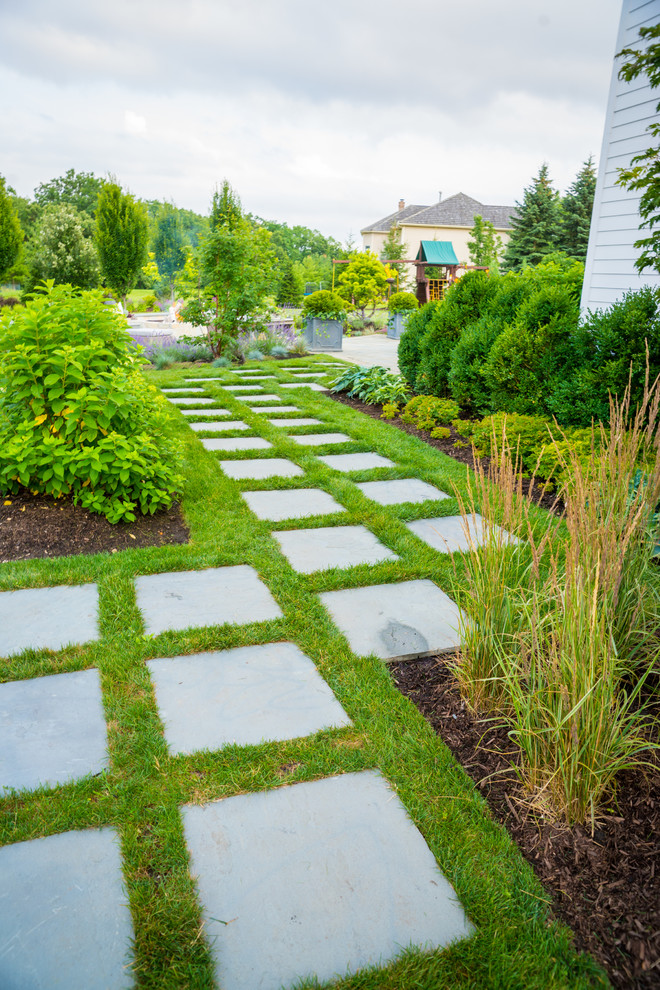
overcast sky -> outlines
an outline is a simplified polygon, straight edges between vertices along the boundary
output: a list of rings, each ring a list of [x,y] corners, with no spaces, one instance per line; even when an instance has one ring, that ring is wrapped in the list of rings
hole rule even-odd
[[[168,199],[180,206],[207,214],[214,187],[227,177],[239,194],[246,209],[265,218],[310,226],[345,241],[351,231],[357,242],[360,228],[396,209],[399,199],[427,205],[460,191],[488,204],[514,204],[545,160],[555,185],[564,192],[589,154],[599,155],[621,0],[413,0],[408,4],[386,0],[333,0],[329,3],[275,0],[0,0],[0,88],[2,108],[0,172],[21,195],[31,196],[36,185],[72,169],[114,175],[138,197]]]

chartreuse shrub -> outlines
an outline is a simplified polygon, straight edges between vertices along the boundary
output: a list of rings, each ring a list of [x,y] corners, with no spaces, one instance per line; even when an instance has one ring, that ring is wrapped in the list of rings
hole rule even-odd
[[[416,396],[407,403],[401,417],[403,421],[420,429],[433,431],[437,427],[448,424],[457,417],[460,411],[458,404],[450,399],[441,399],[431,396]]]
[[[306,297],[303,303],[302,312],[303,319],[312,318],[331,320],[346,320],[347,303],[341,296],[329,290],[319,290]]]
[[[142,361],[118,312],[103,305],[101,291],[83,292],[50,282],[21,309],[0,316],[0,488],[9,493],[25,488],[56,497],[69,495],[84,508],[105,515],[110,522],[135,519],[135,509],[145,514],[169,506],[184,482],[177,469],[177,450],[165,436],[166,402],[141,374]]]

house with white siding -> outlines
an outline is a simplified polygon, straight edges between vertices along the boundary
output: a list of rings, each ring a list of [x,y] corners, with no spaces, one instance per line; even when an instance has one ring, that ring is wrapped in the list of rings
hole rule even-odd
[[[640,276],[634,262],[641,252],[633,247],[635,241],[646,235],[646,228],[640,232],[639,202],[642,193],[628,191],[617,185],[618,169],[629,166],[632,158],[652,146],[653,141],[647,130],[649,124],[659,121],[656,106],[660,100],[660,91],[651,89],[645,75],[627,83],[617,77],[622,60],[615,57],[614,61],[591,225],[581,305],[583,311],[608,308],[628,291],[638,290],[645,285],[652,285],[660,289],[660,274],[648,269]],[[643,26],[652,26],[660,22],[660,0],[623,0],[615,54],[626,48],[642,48],[647,42],[639,40],[639,29]]]

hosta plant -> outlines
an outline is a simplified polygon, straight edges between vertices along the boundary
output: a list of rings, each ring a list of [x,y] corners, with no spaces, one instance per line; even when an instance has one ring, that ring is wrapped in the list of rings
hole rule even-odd
[[[367,404],[385,404],[406,402],[409,395],[409,390],[405,379],[401,376],[391,372],[384,368],[376,366],[368,368],[358,366],[349,369],[332,383],[331,391],[336,392],[346,391],[350,397],[358,398]]]

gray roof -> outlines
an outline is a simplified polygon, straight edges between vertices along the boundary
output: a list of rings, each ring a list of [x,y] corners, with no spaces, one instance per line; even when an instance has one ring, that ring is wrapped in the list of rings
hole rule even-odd
[[[507,229],[511,227],[511,219],[517,213],[514,206],[506,206],[486,205],[462,193],[458,193],[446,199],[430,206],[411,205],[363,228],[361,233],[374,232],[387,232],[394,224],[417,225],[435,227],[473,227],[475,214],[481,215],[484,220],[490,220],[497,229]]]

